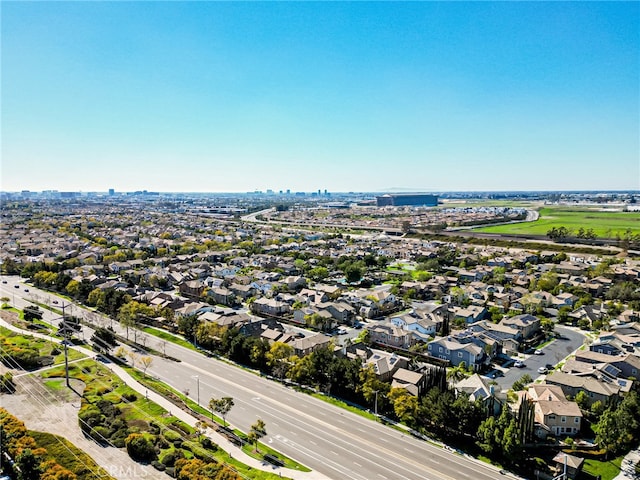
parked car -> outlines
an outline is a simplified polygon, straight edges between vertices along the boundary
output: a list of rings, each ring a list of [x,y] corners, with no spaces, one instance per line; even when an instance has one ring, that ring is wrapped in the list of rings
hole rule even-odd
[[[19,285],[14,285],[14,288],[19,289],[20,288]]]
[[[545,353],[541,350],[538,349],[534,351],[534,354],[537,355],[542,355]]]
[[[25,292],[29,292],[29,289],[25,288],[24,290]]]
[[[543,366],[539,367],[537,371],[539,372],[537,373],[544,374],[548,373],[548,369],[545,367],[541,367]]]
[[[519,360],[514,363],[514,367],[518,368],[522,368],[526,365],[521,361]]]

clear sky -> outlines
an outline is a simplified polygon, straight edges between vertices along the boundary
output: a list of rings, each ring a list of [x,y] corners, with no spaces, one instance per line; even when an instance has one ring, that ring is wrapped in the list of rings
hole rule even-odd
[[[640,2],[350,2],[228,2],[1,2],[2,78],[2,190],[66,190],[245,191],[273,189],[348,191],[378,191],[400,188],[422,191],[481,190],[640,189]]]

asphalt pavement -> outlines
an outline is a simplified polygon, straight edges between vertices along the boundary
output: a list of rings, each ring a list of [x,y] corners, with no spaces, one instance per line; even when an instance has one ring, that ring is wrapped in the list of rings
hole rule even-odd
[[[556,326],[556,332],[562,335],[562,338],[555,340],[541,349],[543,353],[542,355],[526,354],[521,354],[517,357],[524,362],[524,367],[520,368],[512,366],[502,370],[505,376],[500,376],[492,380],[498,383],[502,391],[510,389],[514,382],[521,378],[524,374],[528,374],[534,379],[544,376],[537,371],[541,367],[545,367],[548,363],[554,367],[560,362],[570,355],[582,345],[585,339],[585,334],[578,330],[561,326]]]

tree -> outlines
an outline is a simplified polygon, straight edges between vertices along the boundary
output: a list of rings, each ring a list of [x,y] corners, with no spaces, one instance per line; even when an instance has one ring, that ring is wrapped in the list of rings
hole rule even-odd
[[[418,399],[403,388],[391,388],[388,397],[392,404],[393,404],[394,412],[400,421],[411,427],[415,426],[418,414]]]
[[[582,410],[586,410],[588,406],[588,397],[585,391],[584,390],[580,390],[576,395],[574,400]]]
[[[131,362],[132,367],[135,367],[135,365],[138,359],[138,355],[133,351],[129,351],[127,354]]]
[[[191,340],[195,339],[195,333],[200,323],[196,314],[192,314],[180,317],[178,321],[178,330],[183,333],[185,337]]]
[[[524,389],[526,385],[527,385],[533,381],[533,380],[530,374],[525,374],[513,383],[512,388],[515,391],[520,391]]]
[[[42,472],[40,465],[40,461],[38,458],[30,448],[26,448],[16,457],[16,464],[19,470],[18,479],[21,480],[39,480]]]
[[[374,408],[376,412],[386,411],[387,402],[388,402],[387,398],[390,388],[390,384],[379,380],[372,364],[367,364],[366,367],[362,368],[359,373],[359,379],[358,390],[362,395],[366,402]]]
[[[140,362],[143,370],[143,374],[146,374],[146,370],[151,366],[153,362],[153,358],[149,356],[144,356],[140,358]]]
[[[480,424],[477,431],[478,445],[484,452],[490,455],[497,451],[499,447],[499,443],[497,441],[495,433],[496,429],[496,417],[490,416]]]
[[[203,421],[197,421],[194,426],[195,427],[195,431],[197,435],[198,441],[202,441],[201,440],[202,435],[206,432],[207,428],[207,424]]]
[[[91,340],[96,348],[100,351],[108,352],[109,350],[117,345],[117,341],[115,333],[111,328],[98,327],[94,332],[91,338]]]
[[[266,435],[266,427],[265,423],[262,419],[258,419],[251,427],[248,437],[249,441],[254,444],[256,453],[258,450],[258,441]]]
[[[621,435],[621,432],[614,411],[608,408],[601,416],[598,422],[591,427],[596,434],[596,441],[599,446],[605,450],[606,459],[609,453],[615,452],[617,450],[618,440]]]
[[[79,282],[75,280],[71,280],[66,286],[65,289],[67,293],[73,297],[77,297],[80,291],[80,282]]]
[[[231,409],[234,405],[234,401],[232,397],[223,397],[219,399],[211,398],[209,402],[209,408],[212,412],[214,411],[221,415],[223,419],[223,426],[226,426],[226,416]]]
[[[38,306],[28,306],[23,309],[23,316],[26,321],[41,320],[43,315],[43,313],[39,308]]]
[[[271,346],[269,350],[266,354],[266,358],[267,364],[276,377],[283,378],[286,374],[288,367],[287,360],[294,354],[294,350],[291,345],[281,342],[276,341]]]
[[[308,276],[314,280],[315,281],[321,281],[328,277],[329,275],[329,271],[326,267],[318,266],[313,268],[308,271]]]
[[[458,366],[452,367],[447,371],[447,378],[450,382],[454,384],[462,380],[468,376],[468,374],[465,362],[461,362]]]
[[[137,342],[137,328],[141,316],[151,316],[155,314],[154,308],[136,301],[129,301],[120,307],[118,311],[118,319],[121,325],[126,328],[126,336],[128,341],[129,328],[134,328],[134,342]]]

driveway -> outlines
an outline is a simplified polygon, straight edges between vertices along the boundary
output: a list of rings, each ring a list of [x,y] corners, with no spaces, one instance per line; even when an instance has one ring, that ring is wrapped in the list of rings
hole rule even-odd
[[[562,339],[557,339],[543,348],[544,355],[533,355],[535,354],[520,355],[520,359],[524,358],[525,367],[521,368],[512,367],[506,370],[503,377],[498,377],[495,380],[503,391],[510,389],[515,381],[522,377],[525,374],[529,374],[534,380],[541,375],[537,372],[538,368],[549,364],[555,366],[582,345],[585,337],[584,334],[579,331],[565,327],[556,326],[556,332],[562,335]]]

